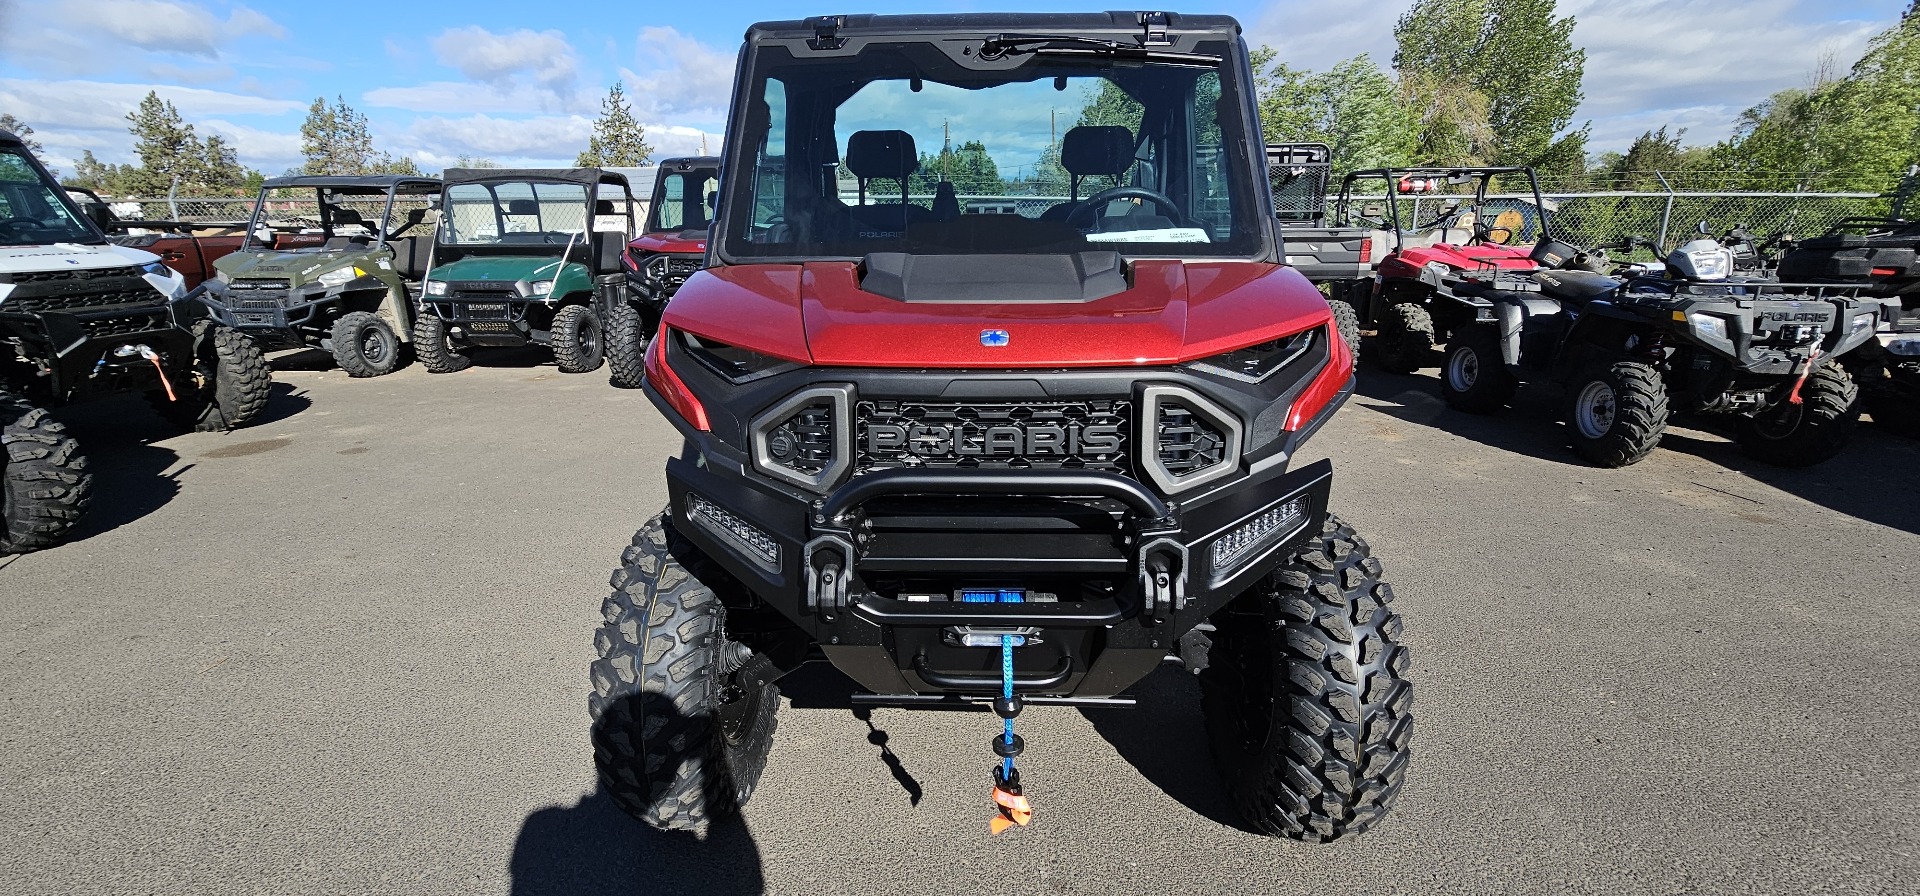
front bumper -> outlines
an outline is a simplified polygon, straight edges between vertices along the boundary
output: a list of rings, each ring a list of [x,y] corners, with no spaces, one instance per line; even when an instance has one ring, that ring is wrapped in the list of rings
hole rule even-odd
[[[190,329],[193,315],[185,313],[182,303],[66,312],[10,313],[0,309],[0,335],[20,339],[29,356],[44,363],[45,388],[54,404],[114,394],[160,388],[160,376],[153,363],[138,353],[115,354],[123,348],[146,347],[156,353],[169,376],[191,368],[194,348]]]
[[[680,531],[821,647],[835,666],[877,695],[980,694],[998,690],[999,650],[962,644],[965,634],[1021,633],[1029,643],[1014,652],[1016,690],[1033,695],[1085,698],[1111,697],[1149,673],[1175,648],[1177,639],[1271,571],[1287,549],[1320,530],[1333,474],[1327,460],[1291,472],[1278,465],[1188,502],[1172,504],[1132,478],[1086,471],[883,470],[855,476],[823,498],[810,502],[753,477],[730,474],[699,460],[675,458],[666,466],[672,518]],[[1041,600],[987,604],[961,602],[959,591],[971,588],[1017,589]]]
[[[460,344],[491,347],[516,347],[532,344],[547,344],[550,340],[549,330],[535,325],[538,315],[531,312],[541,304],[503,293],[500,297],[476,298],[431,298],[423,300],[424,313],[434,315],[456,330],[455,338]]]

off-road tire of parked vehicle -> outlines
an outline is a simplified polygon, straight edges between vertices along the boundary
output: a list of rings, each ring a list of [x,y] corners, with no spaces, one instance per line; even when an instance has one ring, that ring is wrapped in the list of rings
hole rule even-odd
[[[1368,356],[1384,369],[1398,373],[1413,373],[1428,365],[1430,356],[1436,344],[1434,324],[1427,310],[1415,304],[1403,302],[1387,306],[1376,323],[1375,350]]]
[[[401,342],[391,326],[376,314],[362,311],[345,314],[335,322],[331,335],[332,352],[338,364],[350,377],[359,378],[377,377],[398,370],[401,360]]]
[[[605,331],[598,315],[592,308],[582,305],[570,305],[562,308],[555,314],[551,329],[551,345],[557,365],[563,373],[587,373],[598,369],[603,364],[605,353]]]
[[[1247,824],[1266,834],[1318,842],[1364,831],[1385,814],[1398,796],[1410,758],[1412,696],[1402,622],[1390,605],[1394,595],[1364,540],[1330,513],[1320,533],[1255,589],[1213,616],[1213,645],[1200,679],[1206,728],[1226,789]]]
[[[93,480],[77,441],[47,411],[22,398],[0,392],[0,468],[4,481],[0,481],[0,555],[22,553],[56,545],[82,516],[89,501]]]
[[[1472,326],[1455,332],[1451,337],[1440,377],[1443,397],[1450,407],[1464,412],[1481,414],[1495,411],[1509,403],[1520,384],[1505,365],[1497,331],[1488,326]]]
[[[644,357],[647,343],[639,310],[622,302],[614,307],[606,323],[605,342],[607,359],[610,370],[609,383],[617,388],[636,389],[641,387],[644,379]]]
[[[749,800],[767,761],[776,725],[779,691],[773,683],[746,681],[740,668],[751,652],[725,637],[725,610],[716,588],[740,587],[676,533],[664,515],[654,517],[637,533],[609,582],[614,590],[602,605],[604,622],[594,635],[598,658],[590,667],[594,691],[589,700],[596,762],[602,785],[619,805],[649,825],[663,830],[694,830],[734,813]],[[731,726],[722,719],[721,706],[736,700],[749,701]]]
[[[193,326],[193,342],[199,353],[193,364],[200,383],[178,377],[171,383],[176,399],[170,400],[164,390],[149,391],[146,398],[159,414],[183,430],[198,432],[217,432],[241,428],[253,422],[264,411],[271,395],[272,373],[259,346],[239,331],[203,320]]]
[[[415,356],[430,373],[450,373],[465,370],[473,364],[472,359],[453,346],[448,335],[446,323],[432,312],[423,312],[416,317],[412,342]]]
[[[1337,331],[1348,347],[1354,364],[1358,365],[1361,353],[1361,339],[1358,313],[1352,304],[1342,299],[1328,298],[1328,304],[1331,310]]]
[[[1744,452],[1767,463],[1789,467],[1806,467],[1826,461],[1840,453],[1848,443],[1859,416],[1858,387],[1848,372],[1835,362],[1821,365],[1809,374],[1800,391],[1802,403],[1796,406],[1786,401],[1756,417],[1741,417],[1738,442]]]
[[[1614,468],[1627,466],[1644,459],[1661,441],[1669,416],[1669,402],[1664,382],[1656,369],[1648,364],[1630,361],[1617,361],[1575,380],[1568,388],[1567,425],[1572,445],[1583,457],[1600,466]],[[1581,403],[1595,384],[1602,384],[1612,392],[1613,411],[1610,425],[1595,431],[1584,430],[1580,421]]]

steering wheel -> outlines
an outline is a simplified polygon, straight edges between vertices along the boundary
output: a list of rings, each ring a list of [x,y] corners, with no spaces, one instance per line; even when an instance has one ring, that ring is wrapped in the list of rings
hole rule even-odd
[[[25,217],[8,217],[10,218],[0,219],[0,228],[11,228],[21,226],[27,226],[36,229],[45,229],[44,225],[36,219]]]
[[[1112,201],[1123,199],[1139,199],[1151,202],[1178,226],[1191,227],[1192,223],[1172,200],[1163,194],[1143,187],[1133,186],[1123,186],[1105,190],[1085,199],[1065,217],[1064,223],[1077,229],[1084,227],[1083,219],[1090,218]]]
[[[1514,231],[1509,227],[1491,226],[1476,221],[1473,226],[1474,242],[1484,245],[1490,243],[1504,246],[1510,245],[1515,237]],[[1495,233],[1503,233],[1505,238],[1497,239],[1493,238]]]

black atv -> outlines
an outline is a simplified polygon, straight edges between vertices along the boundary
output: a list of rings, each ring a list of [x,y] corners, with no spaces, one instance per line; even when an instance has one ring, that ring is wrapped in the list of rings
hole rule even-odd
[[[628,282],[627,300],[615,306],[608,322],[608,356],[611,384],[621,388],[639,388],[643,379],[643,360],[646,344],[655,334],[667,302],[688,276],[702,267],[719,173],[719,158],[703,156],[668,159],[659,165],[643,232],[629,243],[622,263]]]
[[[1779,273],[1782,278],[1824,283],[1860,284],[1863,294],[1880,298],[1887,304],[1888,321],[1880,335],[1844,357],[1842,361],[1860,384],[1861,402],[1876,424],[1896,432],[1920,438],[1920,222],[1891,218],[1859,218],[1840,221],[1827,234],[1795,243],[1780,260]]]
[[[65,194],[17,137],[0,130],[0,204],[8,213],[0,228],[0,396],[0,553],[18,553],[57,545],[82,515],[92,491],[92,480],[77,442],[42,408],[124,393],[144,393],[163,416],[185,430],[210,431],[247,425],[264,410],[271,386],[270,372],[257,346],[240,334],[206,319],[208,310],[185,290],[183,277],[149,252],[110,244],[98,224]]]
[[[1523,379],[1558,381],[1567,390],[1566,418],[1573,447],[1590,461],[1611,468],[1641,461],[1661,440],[1671,411],[1736,417],[1739,445],[1752,456],[1782,466],[1809,466],[1836,456],[1847,443],[1855,418],[1856,385],[1836,360],[1871,339],[1880,320],[1880,304],[1858,299],[1851,289],[1733,277],[1737,254],[1704,234],[1670,253],[1663,266],[1623,266],[1615,277],[1583,270],[1542,270],[1533,275],[1542,292],[1496,295],[1494,320],[1457,331],[1442,371],[1442,392],[1450,407],[1481,414],[1506,405]]]

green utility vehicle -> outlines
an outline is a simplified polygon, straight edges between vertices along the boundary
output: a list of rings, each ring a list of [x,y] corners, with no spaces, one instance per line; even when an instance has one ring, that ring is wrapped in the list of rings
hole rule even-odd
[[[443,172],[442,222],[413,335],[416,354],[430,372],[447,373],[471,366],[467,351],[473,347],[548,345],[563,372],[582,373],[599,369],[605,357],[605,324],[614,309],[625,305],[628,284],[620,261],[634,230],[634,201],[627,179],[619,173],[597,169],[452,169]]]
[[[414,296],[432,255],[431,201],[440,193],[440,180],[417,176],[297,176],[269,179],[260,190],[242,248],[214,262],[218,275],[201,297],[220,321],[246,334],[265,349],[316,346],[331,352],[342,369],[354,377],[377,377],[398,369],[413,323]]]

